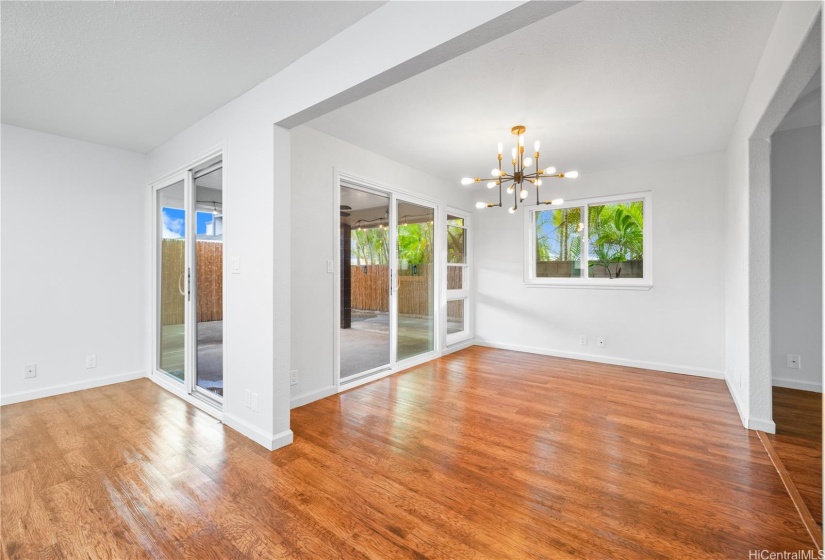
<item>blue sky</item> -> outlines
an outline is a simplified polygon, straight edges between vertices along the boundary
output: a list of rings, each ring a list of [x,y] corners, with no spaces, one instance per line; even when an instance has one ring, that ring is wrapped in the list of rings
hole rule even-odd
[[[182,238],[184,233],[185,223],[185,215],[184,211],[180,209],[164,207],[162,210],[163,228],[163,238]],[[209,212],[197,212],[197,234],[206,234],[206,224],[212,221],[212,214]]]

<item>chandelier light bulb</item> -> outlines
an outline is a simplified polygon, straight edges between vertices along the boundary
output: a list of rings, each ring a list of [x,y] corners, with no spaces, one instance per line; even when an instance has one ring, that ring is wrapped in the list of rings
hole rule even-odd
[[[510,214],[514,214],[516,210],[516,208],[517,207],[514,206],[510,207],[509,210],[508,210]]]
[[[487,183],[487,188],[491,188],[490,189],[494,188],[497,184],[497,182],[495,181],[491,181]]]
[[[512,184],[507,188],[507,194],[511,194],[514,192],[515,186],[516,185]]]
[[[536,182],[536,186],[540,186],[542,185],[542,181],[541,179],[537,179]]]
[[[578,177],[578,175],[579,175],[577,171],[571,171],[563,174],[565,178],[569,178],[573,179]]]
[[[498,151],[498,153],[500,156],[503,152],[503,143],[498,143],[498,147],[497,145]]]
[[[522,189],[519,194],[520,199],[522,200],[526,199],[528,195],[528,191],[526,189]]]
[[[534,144],[534,150],[537,154],[540,150],[540,141],[536,140]]]
[[[562,198],[552,199],[551,203],[555,205],[560,205],[564,203],[564,199]]]
[[[461,179],[461,184],[464,185],[469,185],[475,182],[475,181],[473,178],[465,177]]]
[[[476,203],[475,207],[478,209],[482,209],[487,207],[487,203],[480,201]]]
[[[512,159],[515,160],[517,159],[517,148],[515,147],[513,148],[512,149]]]
[[[519,147],[523,147],[524,145],[524,136],[523,134],[519,134],[518,137],[518,143]]]
[[[524,168],[527,168],[532,166],[533,165],[533,161],[532,158],[528,157],[525,157],[523,163]]]
[[[556,172],[556,168],[554,167],[549,167],[545,169],[543,173],[545,175],[551,175],[555,173]]]
[[[497,177],[501,175],[501,171],[498,169],[492,169],[491,173],[493,177]]]

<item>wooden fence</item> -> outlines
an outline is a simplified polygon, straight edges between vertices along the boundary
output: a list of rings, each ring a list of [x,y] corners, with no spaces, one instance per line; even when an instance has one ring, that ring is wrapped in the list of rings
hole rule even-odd
[[[389,298],[389,267],[385,265],[352,265],[351,269],[352,309],[373,311],[388,312]],[[431,279],[432,265],[417,265],[416,274],[412,274],[412,268],[401,272],[399,279],[398,299],[399,313],[404,315],[427,316],[432,315],[432,302],[434,298],[430,295],[432,288]],[[458,306],[452,306],[450,318],[460,318],[464,315],[462,305],[459,317],[452,317],[458,310]],[[450,266],[450,273],[462,273]]]
[[[580,266],[580,261],[540,261],[536,263],[536,277],[542,277],[559,278],[574,277],[574,273],[578,278],[581,274]],[[610,272],[615,275],[617,268],[621,269],[621,278],[643,278],[643,260],[634,260],[610,265]],[[608,278],[609,275],[606,269],[600,265],[595,265],[590,268],[590,278]]]
[[[196,246],[198,308],[197,313],[197,321],[202,322],[222,320],[222,279],[223,243],[199,241]],[[162,268],[161,279],[162,325],[183,324],[185,299],[180,293],[179,288],[185,288],[185,274],[184,243],[183,239],[162,239]]]

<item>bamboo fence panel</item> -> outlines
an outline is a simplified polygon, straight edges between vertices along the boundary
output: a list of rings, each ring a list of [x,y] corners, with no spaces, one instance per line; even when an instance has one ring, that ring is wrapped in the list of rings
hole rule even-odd
[[[198,291],[198,299],[197,322],[222,321],[222,289],[223,243],[200,241],[196,243]],[[161,295],[161,319],[164,326],[184,323],[185,297],[180,294],[179,286],[183,285],[185,290],[185,276],[184,241],[180,239],[162,239]]]
[[[389,298],[389,271],[387,265],[351,265],[351,302],[353,310],[388,312]],[[419,274],[412,275],[403,271],[399,278],[398,304],[400,315],[431,316],[433,312],[432,305],[433,298],[430,296],[432,265],[418,265]],[[460,284],[462,270],[449,266],[448,274],[457,277],[449,285]],[[457,316],[451,312],[450,318],[463,318],[463,304],[459,313],[456,306],[451,307],[451,311],[456,310]]]

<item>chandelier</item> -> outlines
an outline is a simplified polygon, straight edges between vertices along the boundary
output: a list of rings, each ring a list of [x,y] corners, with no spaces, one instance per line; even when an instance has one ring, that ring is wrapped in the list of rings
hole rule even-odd
[[[463,186],[486,181],[488,188],[492,189],[498,186],[499,190],[499,200],[497,204],[483,201],[476,203],[476,208],[502,207],[502,187],[506,185],[506,192],[514,196],[514,204],[508,209],[511,214],[517,210],[519,201],[525,201],[529,194],[526,188],[526,183],[533,184],[536,188],[536,205],[559,205],[564,202],[562,198],[542,201],[539,194],[539,188],[542,184],[542,179],[549,178],[568,178],[572,179],[578,177],[578,171],[573,171],[562,173],[556,173],[555,167],[539,168],[540,142],[535,140],[534,147],[534,158],[524,156],[524,134],[526,127],[518,124],[511,129],[512,134],[517,135],[517,147],[512,147],[512,159],[513,171],[511,175],[502,170],[503,150],[503,143],[498,143],[498,168],[491,171],[493,177],[484,179],[464,177],[461,181]],[[526,173],[527,169],[535,165],[535,170],[531,173]]]

